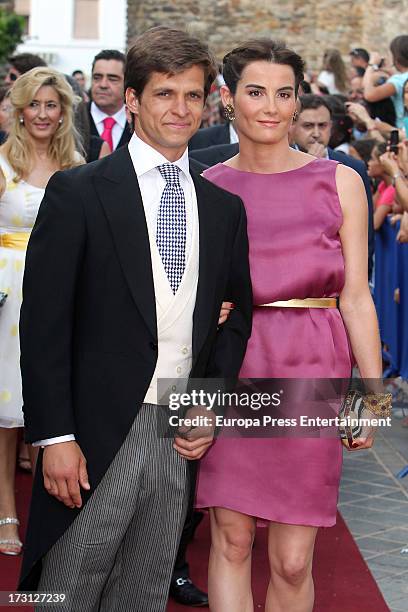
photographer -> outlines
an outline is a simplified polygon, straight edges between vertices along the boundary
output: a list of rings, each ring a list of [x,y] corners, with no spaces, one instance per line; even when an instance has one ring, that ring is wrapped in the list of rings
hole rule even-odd
[[[378,53],[371,54],[370,61],[363,78],[364,94],[364,98],[369,102],[376,102],[391,97],[394,105],[396,116],[396,126],[401,130],[404,125],[403,121],[404,115],[403,90],[403,86],[408,77],[408,35],[401,35],[393,39],[390,45],[390,49],[392,56],[393,64],[398,72],[390,76],[384,84],[380,85],[376,85],[376,81],[377,77],[376,73],[380,68],[384,69],[386,65],[385,59],[380,57]]]

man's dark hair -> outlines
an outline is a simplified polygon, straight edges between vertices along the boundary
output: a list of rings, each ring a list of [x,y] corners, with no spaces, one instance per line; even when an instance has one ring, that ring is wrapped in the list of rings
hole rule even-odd
[[[367,50],[363,48],[355,48],[350,51],[349,55],[356,57],[360,57],[361,58],[368,63],[369,61],[369,54]]]
[[[277,41],[267,38],[249,40],[225,55],[223,62],[223,76],[228,87],[232,94],[235,94],[238,82],[241,78],[243,70],[251,63],[257,61],[267,61],[271,63],[290,66],[294,72],[295,80],[295,95],[297,96],[299,85],[304,79],[304,71],[305,65],[302,59],[297,53],[286,47],[285,43],[281,41]]]
[[[78,69],[73,71],[71,76],[74,77],[77,75],[81,75],[84,76],[84,72],[82,70]]]
[[[36,67],[46,67],[47,65],[43,59],[37,55],[29,53],[23,53],[12,56],[7,59],[8,63],[17,71],[21,74],[23,74]]]
[[[299,114],[306,110],[311,110],[309,109],[315,110],[323,106],[329,111],[331,118],[332,116],[332,110],[330,105],[324,97],[313,94],[306,94],[299,97],[301,104],[301,109]]]
[[[390,44],[390,50],[392,54],[394,62],[398,62],[402,66],[408,68],[408,35],[400,35],[393,39]]]
[[[92,65],[92,72],[93,72],[95,64],[98,60],[116,60],[122,62],[124,66],[126,61],[126,56],[121,52],[117,50],[102,50],[95,56]]]
[[[138,97],[140,97],[153,72],[173,75],[179,73],[196,65],[202,66],[204,70],[204,92],[206,97],[209,93],[211,85],[217,74],[217,66],[214,58],[205,43],[183,31],[163,26],[158,26],[148,30],[136,38],[134,45],[129,49],[126,60],[125,73],[125,89],[132,88]]]

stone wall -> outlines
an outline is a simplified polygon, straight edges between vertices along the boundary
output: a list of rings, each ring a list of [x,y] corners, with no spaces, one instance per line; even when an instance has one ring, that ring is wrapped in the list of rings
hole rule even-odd
[[[371,50],[385,52],[391,39],[398,34],[408,33],[408,0],[315,0],[311,2],[300,0],[199,0],[169,0],[165,2],[158,0],[128,0],[128,41],[130,45],[135,36],[150,27],[161,24],[184,28],[208,41],[219,58],[236,44],[252,36],[268,36],[283,39],[306,59],[310,68],[318,69],[324,50],[330,47],[337,48],[346,56],[353,46],[363,46]],[[406,31],[401,30],[406,23]]]

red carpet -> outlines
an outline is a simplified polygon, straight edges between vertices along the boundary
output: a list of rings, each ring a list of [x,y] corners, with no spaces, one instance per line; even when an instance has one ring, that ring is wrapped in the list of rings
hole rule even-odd
[[[314,568],[314,574],[316,589],[316,601],[314,612],[357,612],[366,611],[368,601],[370,612],[388,612],[389,610],[350,533],[341,516],[338,515],[337,525],[333,528],[320,530],[317,541]],[[197,585],[204,590],[206,589],[206,575],[208,563],[209,539],[208,517],[206,517],[198,529],[195,539],[189,550],[189,558],[192,578]],[[253,555],[253,587],[256,610],[262,610],[267,586],[267,578],[265,570],[267,563],[266,542],[267,528],[259,528]],[[0,554],[0,591],[9,591],[15,589],[20,568],[21,558],[6,557]],[[31,483],[30,475],[19,473],[17,479],[17,496],[19,517],[22,523],[21,536],[25,533]],[[177,605],[172,602],[168,604],[167,612],[191,612],[196,609]],[[28,612],[31,608],[23,607],[8,608],[14,611]]]

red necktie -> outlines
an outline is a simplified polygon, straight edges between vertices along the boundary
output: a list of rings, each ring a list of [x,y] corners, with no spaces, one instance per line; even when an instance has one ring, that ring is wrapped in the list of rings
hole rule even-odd
[[[112,152],[113,150],[112,129],[116,122],[116,120],[112,117],[106,117],[103,121],[104,126],[104,130],[101,135],[101,137],[104,141],[108,143],[109,147]]]

